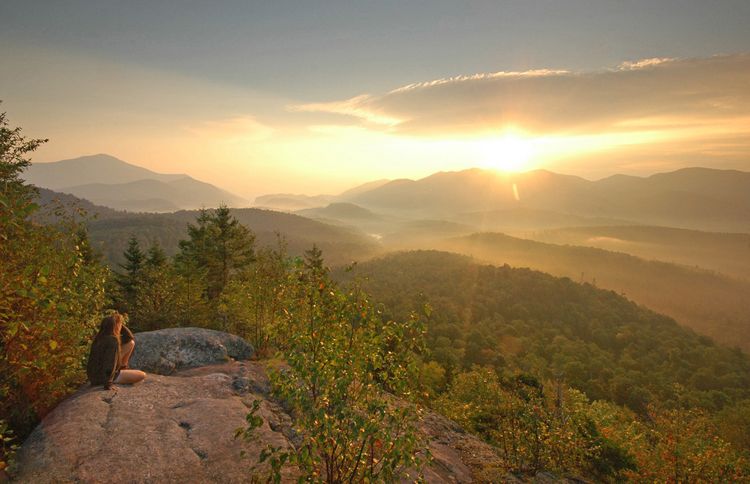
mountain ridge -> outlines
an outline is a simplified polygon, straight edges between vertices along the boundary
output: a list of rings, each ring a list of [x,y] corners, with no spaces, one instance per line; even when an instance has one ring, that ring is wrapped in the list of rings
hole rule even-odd
[[[504,173],[477,168],[450,172],[439,172],[417,180],[402,179],[392,181],[368,191],[356,194],[346,200],[371,210],[415,217],[450,217],[460,213],[505,210],[520,208],[536,210],[550,210],[576,216],[605,218],[654,225],[674,226],[693,229],[744,232],[750,231],[750,173],[734,170],[723,170],[697,167],[640,177],[617,175],[594,181],[573,175],[559,174],[544,169],[520,173]]]
[[[71,194],[97,204],[120,210],[158,212],[165,212],[183,209],[192,209],[204,206],[217,206],[222,203],[232,206],[242,206],[247,204],[246,200],[211,184],[197,180],[186,174],[163,174],[129,163],[107,154],[98,154],[46,163],[33,163],[24,175],[27,182],[43,188]]]
[[[143,179],[156,179],[162,181],[169,181],[190,176],[186,174],[164,174],[130,163],[105,153],[100,153],[49,162],[33,162],[23,175],[27,181],[36,185],[51,189],[60,189],[65,187],[92,183],[121,183]],[[98,168],[106,169],[106,173],[99,173]],[[75,169],[75,173],[70,173],[71,168]],[[47,180],[54,176],[54,180]]]

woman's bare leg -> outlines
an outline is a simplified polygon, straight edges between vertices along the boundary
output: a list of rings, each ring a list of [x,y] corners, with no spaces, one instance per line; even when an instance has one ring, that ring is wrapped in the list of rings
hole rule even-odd
[[[138,370],[128,369],[122,369],[113,383],[120,384],[133,384],[142,381],[146,377],[146,373],[142,371]]]
[[[121,345],[121,352],[120,367],[127,368],[130,358],[134,350],[135,342],[136,341],[132,340],[127,343]]]

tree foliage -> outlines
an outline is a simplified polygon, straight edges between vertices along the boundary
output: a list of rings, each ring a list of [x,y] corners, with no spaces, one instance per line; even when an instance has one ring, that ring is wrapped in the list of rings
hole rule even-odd
[[[126,249],[123,254],[125,262],[119,265],[122,272],[115,275],[115,279],[119,287],[119,298],[120,304],[118,308],[119,312],[128,313],[136,306],[135,302],[141,274],[146,257],[146,255],[142,250],[139,241],[135,236],[131,236]]]
[[[292,260],[286,255],[286,246],[284,240],[278,235],[276,247],[263,247],[257,251],[254,262],[243,269],[241,276],[234,279],[224,288],[219,305],[222,320],[226,321],[223,329],[248,339],[254,346],[258,354],[268,356],[273,348],[279,346],[273,339],[276,327],[284,317],[284,311],[290,294],[290,274],[292,267]]]
[[[523,375],[503,380],[490,368],[477,367],[456,376],[449,389],[436,400],[434,405],[437,410],[476,433],[497,447],[505,469],[512,472],[533,474],[542,470],[593,475],[601,479],[618,479],[624,471],[636,468],[633,459],[601,435],[589,414],[589,401],[581,392],[556,384],[543,385],[537,380]]]
[[[36,191],[19,177],[30,162],[28,156],[45,140],[28,140],[23,137],[19,128],[10,128],[3,113],[0,117],[0,414],[17,436],[24,437],[39,419],[83,380],[83,363],[88,347],[88,343],[104,304],[104,282],[107,274],[90,251],[83,227],[71,219],[61,218],[56,225],[39,225],[30,218],[39,208],[32,202]]]
[[[632,456],[636,463],[635,468],[624,471],[624,477],[633,482],[745,482],[750,478],[750,463],[746,450],[733,446],[724,436],[713,418],[703,409],[683,406],[684,389],[676,384],[675,389],[680,403],[673,406],[658,404],[649,405],[647,418],[639,419],[618,408],[603,402],[596,402],[591,414],[606,436]]]
[[[432,397],[426,403],[455,419],[497,447],[508,470],[533,471],[542,468],[592,475],[602,479],[674,480],[676,474],[681,481],[734,479],[746,475],[748,450],[744,431],[750,427],[746,403],[750,386],[750,360],[742,352],[720,346],[665,317],[638,306],[612,292],[530,270],[476,265],[467,257],[436,252],[410,252],[358,265],[358,270],[372,296],[385,304],[387,317],[399,318],[428,301],[434,308],[428,325],[427,342],[431,355],[422,365],[424,374],[438,375],[437,367],[444,370],[446,384],[421,384]],[[665,459],[677,460],[679,473],[661,464]],[[683,434],[677,434],[676,421],[681,421]],[[350,275],[339,272],[338,279],[347,281]],[[674,382],[682,384],[676,393]]]
[[[231,214],[229,208],[224,205],[214,210],[201,210],[195,224],[188,224],[188,239],[180,241],[180,254],[182,258],[192,260],[196,266],[203,268],[205,274],[206,296],[209,301],[215,301],[236,274],[244,269],[254,258],[254,235]]]
[[[366,282],[364,286],[376,300],[384,303],[390,318],[401,318],[428,301],[434,308],[426,338],[433,359],[446,370],[448,378],[475,365],[490,366],[501,372],[519,372],[536,375],[545,380],[561,379],[594,400],[602,399],[625,405],[644,416],[651,402],[674,403],[673,383],[678,382],[687,389],[684,398],[692,405],[716,411],[728,404],[750,397],[750,359],[740,351],[726,348],[679,325],[673,320],[637,305],[615,293],[527,269],[476,264],[466,257],[448,253],[423,251],[399,254],[358,265],[358,273]],[[346,279],[348,274],[342,273],[338,277]]]
[[[279,462],[292,464],[300,471],[302,480],[317,482],[393,482],[410,470],[414,479],[425,459],[416,425],[419,410],[409,402],[412,375],[415,371],[416,353],[421,351],[422,329],[418,319],[414,318],[398,322],[383,319],[378,309],[356,285],[346,290],[337,287],[329,278],[319,250],[314,248],[293,268],[291,294],[277,338],[284,364],[270,374],[274,395],[290,407],[302,440],[293,450],[271,449],[261,457],[271,459],[272,469],[277,469]],[[252,423],[243,433],[250,438],[256,425]],[[392,396],[400,396],[405,400],[396,400]]]

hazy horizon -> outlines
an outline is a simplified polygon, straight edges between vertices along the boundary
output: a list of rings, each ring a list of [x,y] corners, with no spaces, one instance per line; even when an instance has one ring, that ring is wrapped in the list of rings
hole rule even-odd
[[[704,2],[575,2],[432,2],[360,4],[355,2],[264,3],[224,2],[219,6],[194,4],[188,9],[172,2],[133,6],[78,1],[44,4],[44,16],[29,2],[6,2],[0,8],[3,70],[0,74],[2,110],[30,136],[50,138],[33,159],[42,163],[102,152],[160,173],[185,173],[247,198],[268,193],[336,193],[373,179],[421,178],[440,171],[457,171],[474,167],[514,171],[541,169],[597,180],[618,173],[641,176],[693,166],[750,171],[750,35],[746,28],[750,4],[738,1]]]
[[[477,166],[469,166],[460,168],[447,170],[441,170],[413,177],[385,178],[356,181],[349,185],[345,185],[342,189],[329,192],[303,191],[297,192],[281,190],[276,192],[240,193],[233,193],[246,199],[250,205],[254,204],[255,198],[267,195],[284,194],[304,196],[332,195],[334,196],[354,188],[371,183],[385,180],[389,181],[408,180],[417,181],[441,173],[458,173],[463,171],[478,170],[486,172],[495,172],[499,177],[533,173],[538,172],[550,172],[558,175],[579,177],[585,180],[595,182],[619,175],[624,175],[623,173],[615,173],[599,176],[587,176],[553,170],[543,167],[538,167],[513,171],[507,171],[497,168]],[[674,170],[663,171],[659,170],[640,174],[624,174],[628,176],[632,176],[640,178],[647,178],[651,176],[687,169],[701,169],[709,167],[695,165],[675,168]],[[92,153],[69,159],[44,161],[33,161],[33,163],[44,164],[63,162],[84,158],[104,156],[113,157],[107,153]],[[186,172],[165,173],[152,170],[161,175],[185,175],[201,181],[205,181]],[[114,157],[116,159],[141,168],[149,168]],[[746,172],[750,174],[748,170],[727,168],[722,170]],[[222,190],[225,186],[215,185]]]

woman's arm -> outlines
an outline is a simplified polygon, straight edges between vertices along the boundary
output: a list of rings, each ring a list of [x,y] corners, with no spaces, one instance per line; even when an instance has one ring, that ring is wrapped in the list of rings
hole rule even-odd
[[[123,345],[133,340],[134,340],[134,336],[131,330],[125,326],[123,325],[121,328],[121,332],[120,341]]]

